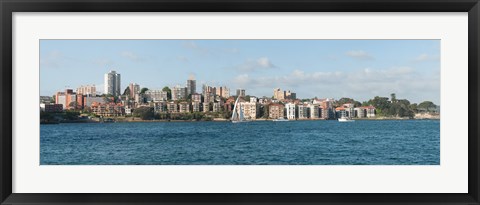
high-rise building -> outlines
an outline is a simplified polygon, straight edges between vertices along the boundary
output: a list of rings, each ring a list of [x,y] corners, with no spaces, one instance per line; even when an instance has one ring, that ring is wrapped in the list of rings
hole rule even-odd
[[[237,97],[245,97],[246,96],[245,91],[245,89],[237,89],[236,92]]]
[[[225,86],[218,86],[220,87],[216,87],[216,95],[221,97],[226,98],[230,97],[230,92],[229,88],[228,88]]]
[[[187,80],[187,96],[192,94],[196,93],[196,80],[192,79],[188,79],[190,80]]]
[[[116,96],[121,95],[121,78],[120,74],[112,70],[108,73],[105,74],[104,79],[104,93],[106,94],[110,94]]]
[[[289,90],[287,91],[285,91],[284,94],[285,94],[284,97],[286,99],[290,99],[295,100],[296,98],[296,93],[292,92]]]
[[[88,85],[84,86],[81,86],[76,89],[76,93],[80,95],[82,95],[95,96],[96,94],[96,89],[95,85]]]
[[[174,87],[173,87],[172,91],[171,89],[172,100],[179,100],[186,99],[187,95],[187,88],[185,87],[181,87],[178,85]]]
[[[130,91],[129,96],[132,98],[134,98],[136,94],[139,94],[141,90],[140,89],[140,85],[135,83],[130,83],[129,85],[129,89]]]
[[[279,88],[275,88],[277,89],[274,89],[274,98],[278,100],[284,100],[285,98],[285,91],[283,91]]]
[[[77,97],[76,93],[74,93],[72,89],[66,89],[65,92],[57,92],[55,96],[55,104],[61,104],[63,105],[63,109],[67,109],[69,108],[71,103],[73,102],[77,102]]]

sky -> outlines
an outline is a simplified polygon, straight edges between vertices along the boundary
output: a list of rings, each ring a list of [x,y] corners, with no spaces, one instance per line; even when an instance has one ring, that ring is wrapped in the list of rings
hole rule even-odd
[[[440,106],[440,40],[40,40],[40,94],[50,96],[67,88],[76,88],[82,85],[97,85],[97,92],[103,92],[104,74],[113,70],[121,74],[121,82],[122,92],[131,82],[150,89],[160,89],[165,86],[186,85],[186,79],[195,78],[197,82],[197,92],[201,92],[201,84],[213,86],[227,86],[233,96],[237,88],[245,89],[247,95],[262,97],[266,96],[271,97],[275,88],[279,88],[297,93],[297,98],[336,98],[349,97],[361,102],[377,96],[388,97],[395,92],[397,99],[406,99],[413,103],[431,101]]]

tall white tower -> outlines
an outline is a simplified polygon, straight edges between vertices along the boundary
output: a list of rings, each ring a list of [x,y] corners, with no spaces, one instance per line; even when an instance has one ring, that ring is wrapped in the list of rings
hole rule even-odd
[[[121,95],[121,75],[112,70],[108,73],[105,74],[104,79],[104,93],[106,94],[110,94],[116,96]]]

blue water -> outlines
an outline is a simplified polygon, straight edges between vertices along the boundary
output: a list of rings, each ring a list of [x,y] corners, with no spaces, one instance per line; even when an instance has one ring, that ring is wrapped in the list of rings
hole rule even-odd
[[[281,122],[261,121],[235,124],[228,122],[149,122],[127,123],[83,123],[41,125],[40,150],[40,164],[45,165],[152,165],[438,165],[440,161],[440,120],[359,121],[351,123],[340,123],[336,121],[295,121]]]

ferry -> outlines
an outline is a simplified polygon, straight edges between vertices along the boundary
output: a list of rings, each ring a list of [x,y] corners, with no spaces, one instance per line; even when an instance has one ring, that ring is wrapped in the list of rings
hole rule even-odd
[[[290,121],[287,119],[283,118],[279,118],[277,119],[276,119],[271,120],[277,122]]]

